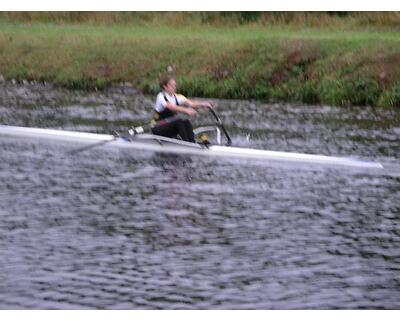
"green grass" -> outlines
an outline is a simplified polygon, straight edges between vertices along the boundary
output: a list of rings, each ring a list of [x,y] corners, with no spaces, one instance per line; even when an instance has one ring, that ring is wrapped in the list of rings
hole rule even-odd
[[[130,25],[163,26],[167,25],[178,26],[201,26],[208,25],[221,27],[226,26],[248,25],[249,24],[261,26],[281,26],[295,28],[314,27],[318,28],[345,29],[369,28],[368,30],[376,29],[381,30],[390,28],[399,30],[400,26],[400,12],[250,12],[245,12],[0,12],[0,18],[10,21],[15,21],[27,23],[81,24],[83,23],[95,25]]]
[[[306,28],[296,29],[289,26],[240,25],[228,26],[196,25],[172,26],[120,24],[111,26],[91,24],[23,23],[0,18],[0,72],[5,78],[44,80],[61,84],[69,88],[83,89],[102,88],[115,82],[129,81],[146,93],[155,93],[157,89],[157,78],[166,73],[167,66],[173,65],[181,91],[190,96],[203,96],[225,98],[261,99],[268,101],[279,101],[311,103],[324,103],[336,105],[374,105],[400,107],[399,89],[400,85],[400,36],[398,32],[385,30],[364,31],[324,28]]]

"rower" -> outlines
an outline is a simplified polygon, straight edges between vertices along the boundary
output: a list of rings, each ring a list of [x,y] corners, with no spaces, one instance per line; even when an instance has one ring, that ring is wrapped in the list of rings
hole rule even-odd
[[[176,82],[174,78],[169,76],[160,80],[160,85],[161,91],[157,96],[155,106],[154,105],[155,111],[152,122],[157,125],[154,126],[152,130],[153,134],[172,138],[178,135],[180,136],[182,140],[190,142],[195,142],[192,124],[189,119],[184,119],[177,116],[180,113],[193,117],[197,115],[197,111],[194,109],[211,107],[210,102],[195,101],[191,100],[180,94],[176,94]],[[163,120],[167,119],[171,120],[163,123],[159,120]]]

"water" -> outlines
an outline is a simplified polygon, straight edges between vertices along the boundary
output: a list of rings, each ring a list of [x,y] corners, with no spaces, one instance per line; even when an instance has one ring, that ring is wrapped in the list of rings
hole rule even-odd
[[[400,174],[399,157],[400,111],[369,108],[344,108],[283,105],[269,105],[248,101],[215,100],[216,108],[232,134],[235,145],[265,149],[357,157],[381,162],[387,169],[371,171],[327,167],[267,164],[257,161],[161,155],[147,152],[99,148],[71,156],[66,153],[77,146],[70,143],[49,142],[0,136],[0,309],[265,309],[400,308]],[[110,132],[141,123],[147,119],[153,98],[139,95],[129,88],[114,88],[102,93],[69,92],[61,89],[36,85],[17,86],[7,84],[0,86],[0,123],[101,132]],[[204,115],[196,120],[197,125],[211,119]]]

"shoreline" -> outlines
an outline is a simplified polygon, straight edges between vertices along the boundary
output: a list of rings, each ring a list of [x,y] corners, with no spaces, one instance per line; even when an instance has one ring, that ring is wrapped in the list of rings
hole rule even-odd
[[[0,45],[2,49],[0,57],[0,81],[21,82],[31,81],[44,82],[70,89],[91,90],[100,90],[126,82],[143,94],[155,94],[158,90],[158,77],[166,74],[167,68],[172,67],[181,92],[188,96],[230,99],[253,99],[273,103],[301,103],[315,105],[356,106],[400,107],[400,34],[384,31],[334,31],[327,29],[309,29],[294,30],[274,27],[242,26],[232,28],[190,27],[186,28],[147,26],[117,26],[57,25],[38,23],[12,23],[0,20]]]

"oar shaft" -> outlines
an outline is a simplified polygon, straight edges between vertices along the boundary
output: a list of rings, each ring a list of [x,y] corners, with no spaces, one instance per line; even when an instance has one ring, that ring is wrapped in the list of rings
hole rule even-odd
[[[97,142],[93,144],[84,146],[73,150],[69,152],[68,153],[72,155],[77,153],[81,152],[97,147],[108,143],[113,141],[118,137],[116,136],[115,135],[113,139],[103,140],[104,141]]]
[[[227,145],[231,145],[232,144],[232,140],[222,122],[218,116],[215,111],[212,107],[208,107],[209,110],[216,120],[219,127],[221,128],[225,135],[227,139]]]

